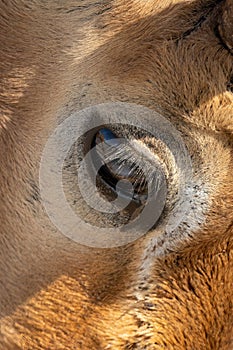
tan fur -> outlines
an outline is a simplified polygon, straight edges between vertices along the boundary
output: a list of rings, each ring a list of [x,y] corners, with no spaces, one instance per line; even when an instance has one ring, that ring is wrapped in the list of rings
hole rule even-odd
[[[232,28],[224,24],[232,22],[232,14],[228,10],[229,21],[222,20],[227,4],[232,7],[232,1],[197,0],[193,1],[128,0],[96,1],[87,0],[43,1],[10,0],[0,2],[0,185],[0,217],[1,223],[0,246],[0,307],[1,321],[0,350],[115,349],[213,349],[229,350],[233,348],[233,168],[233,102],[232,85],[233,57],[231,53]],[[59,121],[71,113],[91,105],[110,101],[120,101],[140,104],[159,111],[181,131],[193,162],[194,178],[207,193],[206,202],[197,204],[184,224],[173,236],[166,239],[161,232],[161,240],[154,243],[152,232],[129,246],[105,250],[83,247],[65,238],[50,222],[40,202],[38,187],[38,174],[41,154],[47,138]],[[150,267],[147,271],[144,263],[150,258]],[[205,16],[205,20],[200,24],[199,20]]]

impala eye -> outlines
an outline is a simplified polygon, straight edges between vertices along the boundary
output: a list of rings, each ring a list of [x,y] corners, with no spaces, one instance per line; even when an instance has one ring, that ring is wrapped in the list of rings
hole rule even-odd
[[[95,167],[98,171],[98,174],[103,184],[109,188],[118,195],[125,196],[130,199],[139,204],[141,204],[147,200],[148,194],[148,183],[145,172],[147,168],[140,164],[126,139],[117,137],[109,128],[102,128],[95,134],[92,142],[93,154],[92,160]],[[125,186],[125,183],[131,184],[131,186]]]
[[[40,182],[41,198],[50,219],[62,233],[74,241],[89,247],[104,248],[113,248],[122,246],[135,241],[152,230],[149,240],[161,233],[166,232],[162,241],[168,236],[172,235],[175,229],[182,221],[186,213],[193,203],[189,196],[192,192],[193,180],[191,167],[192,163],[181,135],[168,120],[156,112],[133,103],[104,103],[99,105],[91,106],[83,110],[73,113],[59,124],[46,143],[41,160],[40,173]]]

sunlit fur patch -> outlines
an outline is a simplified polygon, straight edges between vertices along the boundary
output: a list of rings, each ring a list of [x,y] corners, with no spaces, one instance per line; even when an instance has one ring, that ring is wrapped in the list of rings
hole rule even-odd
[[[230,350],[233,345],[232,287],[233,255],[232,227],[233,217],[232,109],[233,95],[231,90],[232,56],[216,34],[216,20],[221,22],[221,6],[226,1],[143,1],[139,0],[95,2],[87,0],[80,2],[70,0],[49,2],[16,0],[14,2],[2,1],[0,7],[0,36],[1,46],[0,61],[1,83],[0,92],[1,124],[0,219],[1,223],[0,246],[0,301],[1,325],[0,348],[6,350],[108,349],[173,350],[213,349]],[[161,223],[155,239],[153,232],[129,246],[111,250],[95,250],[74,244],[59,233],[51,223],[37,200],[30,203],[28,199],[36,195],[40,158],[46,141],[58,123],[72,113],[92,105],[118,101],[139,104],[157,111],[172,122],[182,135],[193,164],[193,177],[188,192],[192,205],[177,229],[168,233]]]

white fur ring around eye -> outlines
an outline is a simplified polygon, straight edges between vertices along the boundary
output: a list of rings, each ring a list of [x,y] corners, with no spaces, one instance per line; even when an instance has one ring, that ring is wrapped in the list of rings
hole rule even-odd
[[[154,111],[139,105],[124,103],[108,103],[90,107],[69,116],[57,127],[47,141],[41,158],[39,184],[42,203],[51,221],[63,235],[80,244],[97,248],[111,248],[124,245],[134,241],[144,235],[153,227],[160,217],[163,211],[167,196],[167,190],[165,177],[162,171],[158,170],[157,177],[155,182],[148,181],[148,194],[153,193],[136,219],[118,227],[98,227],[86,222],[74,212],[68,203],[63,190],[63,178],[62,178],[64,162],[71,148],[75,142],[92,129],[97,129],[105,125],[123,125],[132,126],[151,134],[154,138],[161,141],[172,153],[176,167],[179,184],[179,194],[180,200],[177,200],[166,223],[166,231],[172,231],[179,225],[190,208],[189,188],[192,177],[192,168],[190,158],[180,134],[168,120]],[[87,190],[84,179],[87,169],[84,162],[78,172],[78,180],[81,193],[84,199],[90,204],[89,199],[95,189],[95,176],[91,187]],[[109,213],[115,213],[126,206],[127,202],[121,203],[118,197],[113,204],[98,200],[93,202],[95,209]],[[126,188],[130,194],[129,184],[123,184],[129,187]],[[118,189],[123,186],[119,181]],[[91,152],[85,158],[90,156]]]

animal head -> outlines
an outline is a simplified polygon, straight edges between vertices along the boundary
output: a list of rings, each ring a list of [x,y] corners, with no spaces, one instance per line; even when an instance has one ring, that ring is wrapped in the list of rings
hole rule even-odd
[[[100,349],[213,349],[230,350],[233,346],[232,282],[233,278],[233,157],[232,75],[233,63],[233,0],[165,0],[57,1],[41,1],[9,0],[0,3],[0,149],[0,218],[0,303],[1,325],[0,348],[5,350]]]

